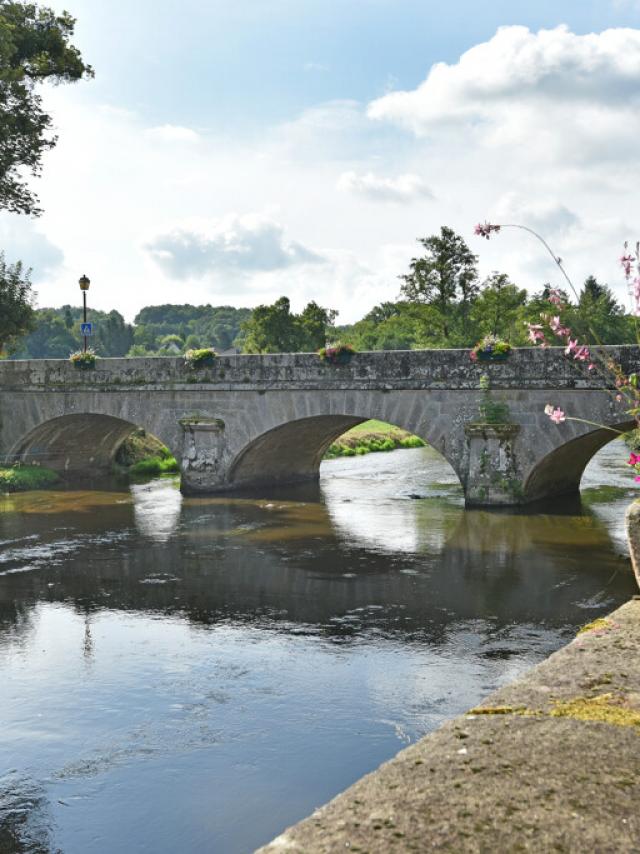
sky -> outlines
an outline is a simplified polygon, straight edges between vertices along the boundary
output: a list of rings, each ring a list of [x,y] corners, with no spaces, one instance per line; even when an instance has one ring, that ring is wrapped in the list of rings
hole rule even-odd
[[[399,298],[399,277],[420,249],[416,241],[448,225],[463,235],[478,256],[482,276],[498,269],[532,292],[548,281],[561,284],[552,261],[527,233],[506,229],[488,243],[472,234],[478,221],[524,224],[541,231],[578,285],[589,273],[608,283],[626,303],[626,289],[618,262],[624,241],[640,239],[640,0],[504,0],[434,2],[427,0],[152,0],[66,0],[65,6],[78,19],[74,42],[96,71],[95,80],[42,90],[60,142],[45,158],[43,175],[34,182],[46,212],[39,219],[0,213],[0,246],[9,258],[31,266],[40,307],[80,302],[79,276],[90,276],[89,306],[118,310],[130,321],[143,305],[171,303],[253,306],[287,294],[298,311],[310,300],[340,311],[338,323],[354,322],[377,303]]]

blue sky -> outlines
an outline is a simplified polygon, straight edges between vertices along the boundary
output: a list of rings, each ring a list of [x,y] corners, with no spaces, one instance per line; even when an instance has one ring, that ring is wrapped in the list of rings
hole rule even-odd
[[[412,88],[422,81],[433,62],[453,62],[468,48],[491,37],[499,26],[522,24],[534,30],[566,24],[577,34],[613,27],[640,26],[640,6],[608,0],[502,0],[498,2],[449,2],[426,0],[216,0],[134,0],[71,0],[70,8],[78,19],[78,41],[99,72],[93,85],[95,96],[135,109],[149,121],[163,123],[170,114],[173,123],[208,127],[233,126],[258,127],[262,124],[282,121],[317,103],[338,99],[353,99],[365,102],[383,94],[388,88]]]
[[[341,321],[355,320],[379,300],[397,298],[398,280],[415,250],[415,239],[448,224],[463,232],[480,258],[482,272],[501,269],[532,290],[555,274],[535,247],[511,236],[489,244],[472,239],[473,224],[482,218],[513,219],[543,229],[578,280],[593,271],[625,294],[615,263],[622,241],[640,235],[636,201],[640,164],[640,2],[634,0],[450,3],[403,0],[238,0],[232,2],[185,0],[67,0],[66,5],[78,19],[76,42],[96,70],[95,81],[49,90],[45,96],[61,138],[38,183],[46,213],[37,221],[1,214],[0,240],[8,255],[32,264],[41,306],[77,300],[77,277],[85,270],[92,278],[91,300],[99,308],[117,307],[130,319],[143,304],[186,301],[254,305],[288,293],[297,308],[310,298],[340,310]]]

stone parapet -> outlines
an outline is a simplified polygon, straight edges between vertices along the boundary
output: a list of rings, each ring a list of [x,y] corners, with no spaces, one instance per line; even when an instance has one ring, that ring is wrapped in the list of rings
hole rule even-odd
[[[603,387],[603,377],[580,370],[573,361],[564,358],[561,348],[516,348],[505,362],[475,364],[469,360],[469,350],[429,350],[364,352],[356,354],[348,365],[334,366],[320,360],[316,354],[282,354],[223,356],[216,359],[212,366],[197,369],[187,366],[182,358],[116,358],[99,359],[94,370],[78,370],[67,360],[0,361],[0,391],[9,389],[60,391],[95,388],[104,391],[147,388],[216,389],[376,389],[383,390],[418,389],[478,389],[481,375],[489,375],[492,389],[594,389]],[[630,346],[601,348],[630,370],[640,367],[640,348]]]

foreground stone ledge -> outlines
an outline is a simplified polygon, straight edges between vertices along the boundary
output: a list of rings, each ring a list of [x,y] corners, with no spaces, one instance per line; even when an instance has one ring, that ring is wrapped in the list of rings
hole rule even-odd
[[[597,620],[568,645],[513,684],[496,692],[472,712],[454,720],[402,752],[261,850],[262,854],[289,852],[309,854],[343,851],[372,852],[437,851],[464,852],[640,852],[640,597],[636,597],[606,618]]]

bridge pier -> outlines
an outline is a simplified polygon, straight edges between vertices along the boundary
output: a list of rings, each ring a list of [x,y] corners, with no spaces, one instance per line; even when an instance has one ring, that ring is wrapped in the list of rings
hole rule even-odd
[[[222,419],[184,418],[180,420],[183,433],[181,468],[181,491],[185,494],[204,494],[218,491],[224,488],[226,469],[224,457],[225,449],[225,424]]]
[[[522,503],[524,497],[521,476],[515,446],[515,440],[521,430],[518,424],[496,424],[470,423],[465,426],[465,433],[467,441],[468,467],[464,484],[465,494],[465,502],[467,506],[509,506]]]

